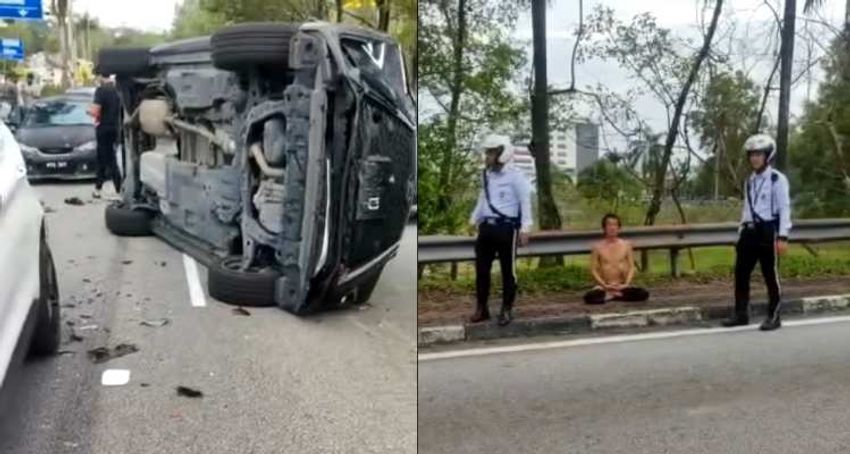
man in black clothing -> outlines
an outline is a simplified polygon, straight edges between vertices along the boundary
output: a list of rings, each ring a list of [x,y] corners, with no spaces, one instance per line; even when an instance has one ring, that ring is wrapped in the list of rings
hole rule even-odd
[[[107,177],[107,172],[111,175],[116,194],[120,193],[121,187],[121,175],[117,165],[115,149],[116,143],[118,137],[121,105],[119,97],[113,81],[107,76],[101,76],[99,87],[95,90],[94,101],[89,113],[95,118],[96,126],[97,154],[97,175],[93,197],[100,198],[102,186]]]

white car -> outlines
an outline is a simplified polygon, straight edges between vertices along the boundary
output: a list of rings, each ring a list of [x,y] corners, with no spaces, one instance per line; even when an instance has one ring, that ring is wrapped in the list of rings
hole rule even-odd
[[[28,183],[25,164],[19,146],[6,124],[0,123],[0,385],[3,381],[11,364],[21,353],[52,354],[58,350],[61,337],[59,295],[55,269],[47,238],[43,208],[37,195]]]

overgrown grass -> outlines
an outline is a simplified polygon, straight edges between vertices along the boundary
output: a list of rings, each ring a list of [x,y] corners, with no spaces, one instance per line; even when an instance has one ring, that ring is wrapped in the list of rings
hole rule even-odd
[[[657,286],[676,281],[700,283],[721,279],[733,279],[735,254],[733,247],[712,247],[693,250],[696,267],[691,267],[687,251],[681,251],[680,266],[684,276],[674,279],[670,275],[669,257],[666,251],[651,251],[649,272],[636,274],[635,284],[650,286]],[[553,268],[538,268],[535,259],[520,259],[517,265],[518,278],[523,292],[530,294],[585,290],[593,283],[588,267],[589,256],[565,256],[565,266]],[[850,242],[824,244],[813,247],[820,256],[816,257],[801,246],[792,244],[787,255],[780,260],[780,273],[785,278],[809,278],[843,276],[850,276]],[[427,271],[418,284],[420,291],[445,291],[463,293],[474,291],[474,267],[470,264],[459,264],[457,280],[451,280],[450,266],[446,265],[428,267]],[[493,285],[499,282],[498,265],[494,264]]]
[[[595,229],[600,227],[601,218],[607,213],[611,212],[615,213],[622,219],[624,227],[630,227],[643,225],[647,209],[645,205],[634,203],[608,204],[601,201],[578,198],[571,200],[563,200],[558,204],[564,225],[569,228],[580,229]],[[683,210],[689,224],[727,222],[734,222],[740,219],[741,208],[739,202],[717,202],[719,203],[695,204],[683,203]],[[675,206],[669,202],[665,202],[662,207],[656,219],[655,225],[681,224],[681,218]]]

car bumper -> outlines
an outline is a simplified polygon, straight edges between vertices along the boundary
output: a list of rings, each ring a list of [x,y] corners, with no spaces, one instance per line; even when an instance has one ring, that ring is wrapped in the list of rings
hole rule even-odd
[[[36,155],[32,154],[25,156],[25,161],[27,169],[27,175],[30,180],[53,179],[81,179],[94,178],[96,175],[96,152],[92,151],[90,152],[75,152],[64,154],[49,155],[40,153]]]

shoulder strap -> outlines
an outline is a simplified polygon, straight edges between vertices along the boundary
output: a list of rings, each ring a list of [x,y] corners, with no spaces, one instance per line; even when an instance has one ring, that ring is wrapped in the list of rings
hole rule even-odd
[[[774,201],[775,195],[775,189],[774,185],[779,179],[779,175],[775,170],[771,170],[771,189],[770,193],[771,213],[773,215],[774,221],[779,222],[779,213],[775,209]]]
[[[751,221],[753,222],[757,221],[757,216],[755,212],[752,200],[751,193],[751,176],[748,176],[745,182],[745,192],[746,200],[751,216]]]
[[[500,211],[492,204],[489,192],[489,184],[487,175],[487,171],[485,168],[482,173],[483,177],[484,188],[485,196],[487,202],[490,209],[496,216],[504,218],[510,218]]]

